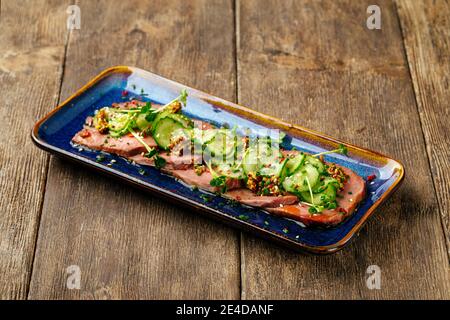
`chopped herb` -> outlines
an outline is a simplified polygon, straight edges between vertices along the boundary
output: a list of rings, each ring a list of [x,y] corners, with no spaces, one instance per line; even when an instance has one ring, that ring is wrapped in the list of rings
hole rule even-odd
[[[330,202],[326,204],[326,208],[330,210],[335,209],[337,208],[337,204],[334,200],[333,202]]]
[[[221,189],[222,193],[225,193],[226,191],[226,177],[224,176],[218,176],[210,180],[210,185],[214,187],[218,187]]]
[[[267,227],[269,224],[270,223],[266,220],[265,219],[264,223]]]
[[[145,120],[149,122],[151,122],[156,118],[157,114],[156,112],[150,112],[145,116]]]
[[[309,206],[308,212],[312,214],[317,213],[317,209],[313,206],[311,206],[310,208]]]
[[[105,156],[102,154],[100,154],[96,156],[96,162],[103,162],[105,160]]]
[[[144,169],[140,168],[138,172],[139,172],[140,175],[146,175],[146,171]]]
[[[152,150],[146,153],[145,154],[144,156],[148,158],[151,158],[157,154],[157,151],[154,147]]]
[[[202,194],[201,196],[200,194],[200,198],[206,202],[210,202],[211,201],[211,197],[207,196],[209,195]]]
[[[283,230],[283,233],[287,234],[289,231],[287,228],[283,228],[282,232]]]
[[[246,215],[239,215],[239,219],[244,220],[245,221],[249,219],[250,218]]]
[[[144,114],[148,113],[151,109],[151,103],[149,102],[147,102],[146,105],[143,106],[140,110],[140,114]]]
[[[157,155],[155,157],[155,167],[159,169],[165,166],[166,164],[166,160],[163,158]]]
[[[226,185],[227,179],[227,177],[223,175],[219,175],[218,173],[214,171],[212,167],[211,162],[209,162],[208,161],[207,166],[212,176],[212,178],[210,182],[210,185],[214,187],[218,187],[220,191],[220,192],[225,193],[227,189],[227,183]]]
[[[350,191],[349,190],[348,194],[351,195],[354,193]]]

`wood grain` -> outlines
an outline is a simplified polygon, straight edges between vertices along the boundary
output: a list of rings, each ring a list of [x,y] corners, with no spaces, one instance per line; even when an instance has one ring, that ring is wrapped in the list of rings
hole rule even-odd
[[[436,194],[439,202],[443,225],[447,241],[447,250],[450,260],[450,146],[450,108],[448,104],[450,100],[450,92],[449,88],[450,80],[450,1],[397,1],[398,12],[402,28],[407,55],[417,100],[417,104],[427,147],[428,156],[430,160]]]
[[[17,299],[26,297],[31,270],[47,170],[48,156],[33,146],[29,134],[35,121],[53,108],[56,104],[60,87],[61,69],[64,53],[64,48],[67,31],[65,22],[67,1],[41,1],[38,7],[34,1],[2,1],[1,3],[0,31],[0,123],[2,130],[0,137],[0,293],[0,299]]]
[[[431,188],[432,181],[411,82],[394,5],[389,1],[378,1],[382,12],[382,30],[370,30],[366,29],[366,10],[371,1],[237,1],[238,61],[238,95],[240,103],[287,120],[390,155],[402,161],[406,168],[406,178],[400,190],[377,213],[360,233],[359,237],[351,246],[332,256],[302,256],[247,235],[243,235],[242,252],[242,298],[247,299],[273,299],[421,298],[450,298],[450,277],[444,238],[435,194]],[[381,267],[382,284],[380,290],[369,290],[366,285],[366,270],[371,264]]]
[[[45,298],[122,299],[187,299],[212,298],[235,299],[240,297],[239,285],[240,275],[238,232],[200,217],[194,212],[176,206],[68,163],[52,158],[50,167],[29,297],[33,299]],[[235,99],[235,68],[232,1],[191,1],[83,1],[79,3],[82,14],[81,30],[74,30],[69,43],[62,92],[65,98],[101,70],[112,65],[134,65],[232,100]],[[81,290],[67,290],[66,285],[66,267],[77,264],[81,270]]]

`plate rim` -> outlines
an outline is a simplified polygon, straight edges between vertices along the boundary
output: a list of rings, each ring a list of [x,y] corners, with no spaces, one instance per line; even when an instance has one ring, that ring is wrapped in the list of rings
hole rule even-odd
[[[32,128],[30,136],[35,145],[45,151],[58,155],[98,170],[102,173],[112,176],[136,187],[177,201],[181,204],[197,210],[207,216],[211,216],[225,223],[287,246],[296,251],[318,254],[330,254],[341,250],[351,242],[380,205],[398,188],[405,178],[405,168],[401,162],[378,152],[357,146],[296,124],[288,123],[280,119],[223,99],[156,74],[139,68],[126,66],[118,65],[103,70],[52,110],[36,122]],[[369,207],[365,213],[341,239],[332,244],[321,246],[314,246],[292,240],[282,235],[226,214],[218,210],[176,194],[168,190],[163,189],[153,184],[143,182],[117,170],[112,169],[90,160],[49,144],[39,137],[38,131],[43,123],[63,108],[68,106],[71,101],[81,95],[100,81],[113,73],[127,73],[131,74],[134,72],[143,73],[178,86],[182,86],[195,92],[209,101],[216,102],[236,110],[254,114],[257,118],[276,123],[285,127],[293,128],[332,143],[341,143],[370,156],[393,162],[398,173],[398,177],[393,182],[373,204]]]

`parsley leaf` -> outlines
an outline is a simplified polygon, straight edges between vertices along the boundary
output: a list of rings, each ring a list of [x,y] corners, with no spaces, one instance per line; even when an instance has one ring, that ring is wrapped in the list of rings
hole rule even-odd
[[[158,155],[156,155],[155,158],[155,167],[159,169],[166,165],[166,160]]]

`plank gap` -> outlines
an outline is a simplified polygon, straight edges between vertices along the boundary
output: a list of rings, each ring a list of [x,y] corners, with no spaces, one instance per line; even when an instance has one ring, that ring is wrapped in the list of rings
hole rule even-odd
[[[420,103],[419,98],[420,92],[417,91],[414,85],[414,80],[412,76],[411,63],[414,60],[408,55],[408,51],[406,49],[406,34],[399,15],[398,6],[396,1],[394,1],[394,6],[397,19],[401,33],[402,37],[402,43],[403,53],[405,57],[407,64],[407,70],[409,74],[410,82],[414,95],[416,110],[418,115],[420,127],[424,143],[427,147],[430,143],[427,139],[425,132],[425,126],[423,118],[420,111],[419,104]],[[426,151],[428,166],[430,173],[433,186],[433,190],[435,195],[438,202],[438,206],[437,206],[443,234],[449,265],[450,263],[450,240],[446,232],[446,227],[444,219],[444,212],[438,197],[437,184],[433,173],[432,162],[432,156],[430,152],[429,148],[425,147]]]
[[[48,155],[46,160],[45,167],[45,171],[41,202],[40,202],[35,233],[34,245],[33,249],[31,269],[29,275],[26,286],[26,294],[25,296],[27,300],[29,299],[30,287],[31,282],[33,275],[36,254],[37,244],[38,241],[42,215],[47,188],[47,184],[50,166],[51,155]],[[65,73],[65,68],[67,57],[68,46],[72,29],[68,29],[64,45],[64,52],[62,61],[61,66],[59,84],[58,94],[57,101],[57,105],[60,105],[61,99],[62,86]],[[77,2],[74,3],[77,4]]]

